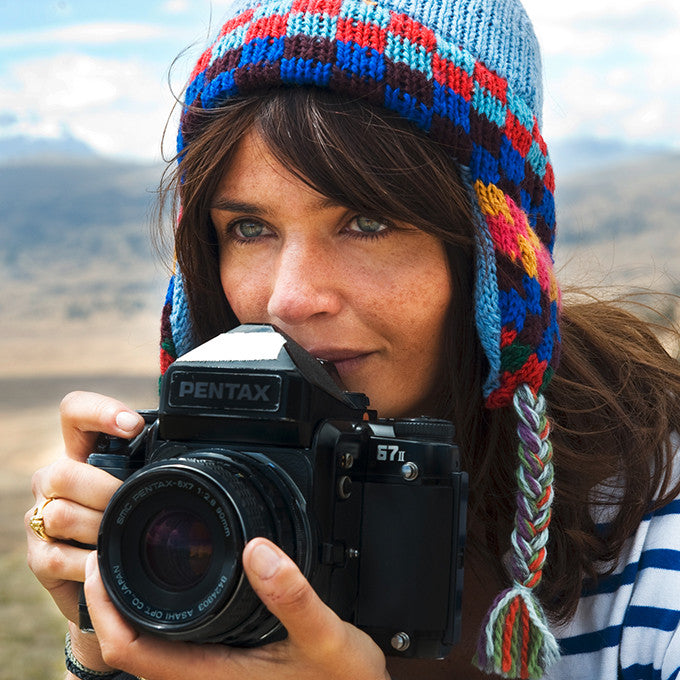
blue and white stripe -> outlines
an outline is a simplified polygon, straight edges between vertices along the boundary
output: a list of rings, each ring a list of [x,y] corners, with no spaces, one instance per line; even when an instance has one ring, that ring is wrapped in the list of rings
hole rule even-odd
[[[680,676],[680,500],[675,500],[657,511],[646,516],[633,536],[627,541],[614,573],[598,582],[595,587],[585,588],[575,616],[569,623],[554,630],[560,644],[562,659],[546,677],[552,680],[671,680]]]

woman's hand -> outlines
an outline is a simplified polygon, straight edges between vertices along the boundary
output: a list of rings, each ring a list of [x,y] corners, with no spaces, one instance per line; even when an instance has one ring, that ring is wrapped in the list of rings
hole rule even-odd
[[[249,542],[243,552],[244,569],[254,590],[272,613],[279,618],[288,631],[288,639],[256,648],[244,649],[215,644],[198,645],[190,643],[170,642],[152,636],[136,633],[120,615],[109,600],[100,578],[95,553],[87,561],[86,597],[105,663],[150,680],[184,680],[188,678],[225,680],[389,680],[384,655],[374,642],[360,630],[342,620],[322,602],[290,558],[275,545],[263,538],[256,538]]]
[[[80,584],[85,578],[85,562],[90,551],[67,543],[73,541],[95,545],[103,511],[113,493],[121,482],[109,474],[85,463],[87,457],[94,449],[98,433],[103,432],[121,437],[130,438],[141,432],[144,424],[142,417],[117,400],[91,393],[75,392],[64,397],[60,408],[65,454],[61,459],[35,473],[31,482],[36,504],[26,515],[28,565],[50,594],[61,611],[70,622],[77,623]],[[95,637],[78,635],[77,625],[71,625],[74,648],[87,647],[90,657],[92,648],[98,651]],[[47,540],[42,540],[30,527],[29,523],[35,507],[41,507]],[[92,667],[99,665],[95,653]]]

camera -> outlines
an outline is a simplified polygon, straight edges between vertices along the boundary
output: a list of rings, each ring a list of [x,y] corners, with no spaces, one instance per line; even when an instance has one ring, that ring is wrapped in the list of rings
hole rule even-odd
[[[176,360],[161,379],[159,410],[141,412],[147,422],[143,432],[132,441],[102,436],[89,461],[124,480],[105,510],[98,539],[98,560],[103,581],[112,602],[136,629],[170,639],[253,647],[284,638],[287,631],[254,594],[242,569],[241,555],[246,542],[259,535],[272,540],[292,558],[324,602],[341,617],[368,633],[386,653],[419,658],[443,658],[460,636],[460,625],[467,484],[451,422],[432,418],[380,419],[368,407],[366,395],[344,391],[321,362],[271,325],[244,325],[214,338]]]

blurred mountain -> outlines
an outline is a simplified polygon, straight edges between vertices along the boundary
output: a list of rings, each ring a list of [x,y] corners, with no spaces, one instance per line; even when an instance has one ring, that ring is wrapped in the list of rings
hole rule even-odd
[[[574,175],[590,174],[617,165],[624,164],[651,156],[662,155],[668,151],[664,147],[628,143],[621,140],[583,137],[564,139],[549,145],[549,149],[552,163],[558,178],[565,178]]]
[[[635,157],[587,172],[583,171],[558,180],[557,198],[558,236],[556,250],[557,263],[565,267],[566,278],[587,284],[608,284],[646,287],[680,293],[680,153],[666,152]]]
[[[84,142],[72,136],[68,131],[64,130],[60,137],[36,137],[21,135],[5,137],[0,137],[0,164],[16,161],[38,160],[43,158],[66,159],[94,157],[96,153],[91,147]]]
[[[680,192],[677,187],[680,176],[680,153],[667,153],[642,157],[615,164],[590,173],[581,172],[563,179],[557,189],[557,195],[561,232],[560,241],[584,245],[631,236],[641,236],[649,241],[649,249],[654,250],[654,245],[667,246],[680,226]]]
[[[151,246],[152,216],[162,167],[118,162],[89,155],[79,158],[72,155],[66,158],[28,158],[0,163],[0,314],[4,326],[49,318],[63,323],[104,318],[118,324],[132,314],[151,313],[157,318],[167,274]],[[616,161],[570,172],[557,172],[558,237],[555,257],[564,281],[647,285],[677,291],[680,278],[680,190],[680,153],[634,154],[610,149]]]
[[[116,162],[93,156],[81,159],[72,157],[65,159],[50,158],[9,161],[0,165],[0,281],[3,293],[0,299],[0,313],[5,323],[39,319],[47,317],[66,321],[114,312],[114,319],[152,307],[159,309],[159,280],[166,277],[156,263],[157,259],[151,246],[151,219],[161,167]]]

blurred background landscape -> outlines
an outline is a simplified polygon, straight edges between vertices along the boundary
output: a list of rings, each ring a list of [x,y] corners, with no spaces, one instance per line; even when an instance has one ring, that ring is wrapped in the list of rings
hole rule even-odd
[[[74,389],[89,389],[113,395],[139,408],[156,406],[157,329],[167,273],[149,242],[155,190],[162,169],[156,164],[125,163],[65,149],[42,156],[24,152],[0,160],[0,319],[0,418],[1,422],[0,465],[0,653],[0,678],[58,678],[61,673],[62,623],[47,597],[25,567],[22,514],[32,503],[29,479],[33,470],[59,455],[58,404],[63,394]],[[612,161],[600,164],[605,154],[593,140],[572,145],[580,150],[572,172],[566,172],[559,183],[557,259],[563,281],[624,291],[650,288],[676,294],[680,292],[680,191],[680,154],[668,151],[649,154],[608,146]],[[678,320],[676,299],[650,299],[670,320]],[[577,168],[586,148],[594,151],[593,172]],[[564,166],[572,162],[565,149]]]
[[[176,67],[177,92],[212,25],[218,25],[226,0],[160,0],[143,4],[121,0],[114,10],[92,0],[31,0],[27,3],[0,2],[0,405],[0,679],[52,680],[63,676],[63,621],[25,565],[23,514],[32,504],[30,473],[60,455],[58,407],[62,395],[77,388],[109,393],[140,409],[156,406],[158,323],[168,272],[151,243],[156,192],[163,167],[160,156],[162,130],[173,102],[166,80],[169,63],[183,47],[194,42],[199,46]],[[527,0],[526,5],[546,49],[546,133],[557,178],[558,236],[555,256],[563,285],[594,286],[605,296],[635,290],[671,323],[679,320],[680,268],[680,76],[668,66],[680,59],[680,8],[671,0],[594,3],[576,0],[566,5]],[[665,297],[645,295],[650,289],[670,294]]]

